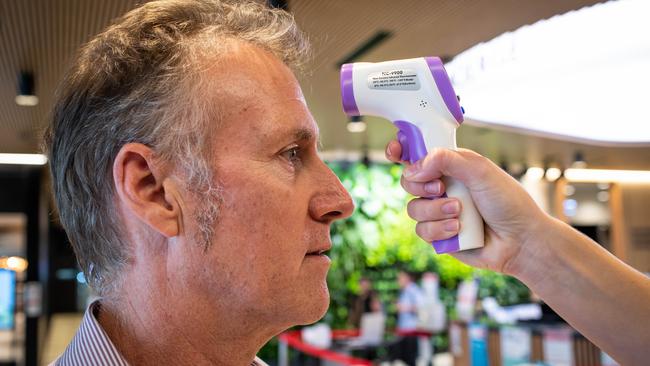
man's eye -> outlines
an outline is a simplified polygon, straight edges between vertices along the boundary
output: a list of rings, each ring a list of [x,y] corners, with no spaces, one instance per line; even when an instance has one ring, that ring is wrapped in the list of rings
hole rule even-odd
[[[300,148],[298,147],[293,147],[283,152],[282,154],[289,162],[294,163],[299,162],[300,158],[299,154],[300,152]]]

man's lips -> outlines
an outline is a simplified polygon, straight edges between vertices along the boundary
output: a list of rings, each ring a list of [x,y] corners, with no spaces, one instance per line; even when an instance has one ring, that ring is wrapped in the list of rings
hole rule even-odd
[[[331,249],[331,244],[328,244],[323,246],[315,248],[306,253],[307,256],[312,255],[322,255],[324,254]]]

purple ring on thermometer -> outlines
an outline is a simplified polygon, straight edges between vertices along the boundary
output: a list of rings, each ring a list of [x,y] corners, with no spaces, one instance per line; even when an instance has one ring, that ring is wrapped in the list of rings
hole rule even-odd
[[[460,124],[464,121],[463,113],[456,94],[455,93],[449,77],[440,58],[438,57],[424,57],[440,93],[448,109],[459,124]]]
[[[341,97],[344,112],[350,117],[355,116],[360,116],[359,112],[354,95],[353,84],[353,64],[345,64],[341,66],[340,80],[341,88]]]

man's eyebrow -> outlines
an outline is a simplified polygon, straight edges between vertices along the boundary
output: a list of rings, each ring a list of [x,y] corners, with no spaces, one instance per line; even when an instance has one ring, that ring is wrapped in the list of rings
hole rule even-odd
[[[305,141],[309,140],[313,140],[315,138],[314,134],[311,130],[304,128],[299,128],[293,131],[293,136],[295,140]]]
[[[277,132],[278,139],[282,138],[281,139],[286,142],[287,140],[291,139],[292,142],[297,143],[308,143],[315,142],[317,146],[317,150],[321,150],[321,142],[319,136],[311,129],[303,127],[296,127],[298,128],[289,129],[285,131],[281,132]]]
[[[312,130],[305,128],[299,128],[293,131],[293,137],[295,141],[312,141],[317,139],[317,138]],[[317,141],[316,142],[317,148],[319,151],[322,147],[321,142],[319,137]]]

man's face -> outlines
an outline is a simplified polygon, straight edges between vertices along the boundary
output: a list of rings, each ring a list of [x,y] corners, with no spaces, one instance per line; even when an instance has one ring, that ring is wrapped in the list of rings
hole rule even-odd
[[[370,281],[366,279],[362,279],[359,283],[361,291],[361,292],[365,294],[371,290],[371,285]]]
[[[330,264],[330,259],[317,253],[330,247],[330,225],[334,220],[347,217],[353,212],[353,203],[338,179],[317,155],[318,128],[306,105],[300,88],[291,71],[273,55],[251,46],[240,45],[208,75],[212,86],[208,97],[214,100],[221,118],[220,125],[215,120],[212,148],[215,182],[222,190],[223,202],[220,206],[211,247],[204,253],[199,245],[186,245],[177,269],[183,273],[184,291],[195,310],[205,305],[231,314],[234,320],[267,323],[277,328],[314,322],[325,314],[329,301],[326,274]],[[197,203],[188,199],[187,210],[196,209]],[[189,231],[196,229],[195,225],[190,225]]]
[[[403,289],[408,286],[408,285],[411,281],[410,275],[404,272],[399,272],[398,275],[398,284],[401,289]]]

